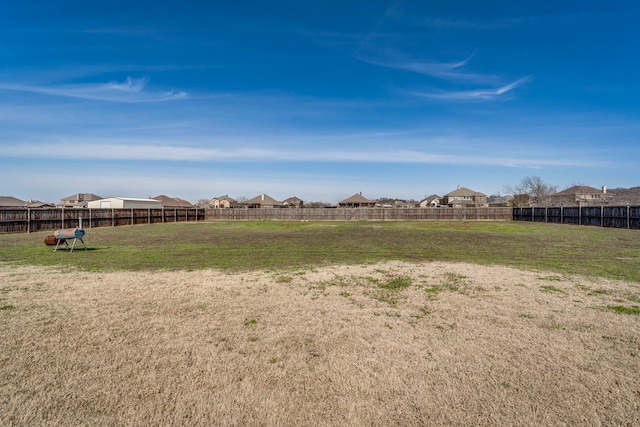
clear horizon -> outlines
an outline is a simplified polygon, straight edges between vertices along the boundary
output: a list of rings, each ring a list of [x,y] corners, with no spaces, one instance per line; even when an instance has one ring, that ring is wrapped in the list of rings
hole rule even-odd
[[[443,195],[463,186],[490,195],[504,193],[504,186],[517,184],[526,176],[538,176],[561,190],[577,183],[597,188],[626,188],[640,185],[635,176],[640,161],[638,84],[640,3],[584,1],[518,3],[510,2],[360,1],[322,2],[195,1],[183,3],[47,1],[6,2],[0,15],[0,157],[1,195],[52,202],[77,193],[92,193],[105,197],[151,197],[161,194],[191,201],[225,195],[250,198],[263,193],[280,200],[295,196],[304,200],[335,203],[361,191],[370,200],[384,197],[419,200],[431,194]]]

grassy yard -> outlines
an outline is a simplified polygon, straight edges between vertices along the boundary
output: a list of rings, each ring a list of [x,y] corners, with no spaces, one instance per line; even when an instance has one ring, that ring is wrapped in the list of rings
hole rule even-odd
[[[374,425],[519,426],[562,425],[567,426],[640,425],[640,387],[637,380],[640,357],[640,231],[504,222],[207,222],[86,229],[87,251],[77,247],[73,253],[43,245],[45,233],[0,235],[0,426],[125,425],[370,426]]]
[[[487,265],[500,265],[634,281],[640,281],[637,265],[640,260],[640,231],[592,227],[510,222],[209,222],[161,224],[88,229],[85,238],[89,251],[84,251],[80,245],[71,254],[63,250],[54,253],[52,248],[43,244],[44,237],[51,232],[24,234],[0,235],[0,260],[29,265],[72,266],[91,271],[199,270],[212,268],[234,271],[297,268],[342,264],[367,264],[388,260],[413,261],[459,261]]]

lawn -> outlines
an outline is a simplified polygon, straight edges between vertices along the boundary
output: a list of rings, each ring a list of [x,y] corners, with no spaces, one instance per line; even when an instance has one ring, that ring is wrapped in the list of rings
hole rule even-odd
[[[220,425],[300,426],[445,425],[450,426],[543,425],[589,426],[640,425],[640,390],[637,379],[640,356],[640,322],[639,231],[507,222],[205,222],[86,229],[87,252],[80,245],[71,253],[42,244],[47,233],[0,235],[0,426],[118,425],[201,426]]]
[[[637,267],[640,260],[640,231],[593,227],[511,222],[210,222],[144,225],[88,229],[85,238],[88,252],[77,246],[73,253],[62,251],[55,252],[43,243],[46,232],[27,234],[0,235],[0,260],[21,264],[51,266],[72,266],[92,271],[199,270],[214,268],[232,271],[240,271],[370,263],[387,260],[414,261],[458,261],[489,265],[499,265],[636,281],[640,281],[640,273]]]

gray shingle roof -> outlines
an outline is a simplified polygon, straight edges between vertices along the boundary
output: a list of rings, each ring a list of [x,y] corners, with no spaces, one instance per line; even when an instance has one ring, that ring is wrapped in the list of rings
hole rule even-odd
[[[376,202],[368,199],[363,196],[362,197],[362,193],[356,193],[350,197],[338,203],[341,204],[373,204]]]
[[[465,187],[458,187],[457,189],[445,195],[445,197],[459,197],[480,196],[486,196],[485,194],[478,192],[475,191]]]
[[[11,196],[0,196],[0,207],[23,207],[26,205],[26,201],[21,200]]]
[[[263,193],[253,198],[242,203],[242,204],[247,205],[251,205],[272,206],[281,206],[282,204],[281,202]]]
[[[554,194],[557,196],[570,196],[578,194],[595,194],[602,193],[603,190],[588,186],[576,185],[578,186],[573,186]]]

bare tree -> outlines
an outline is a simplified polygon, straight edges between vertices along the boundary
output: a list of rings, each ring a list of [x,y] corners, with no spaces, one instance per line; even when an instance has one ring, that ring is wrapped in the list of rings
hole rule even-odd
[[[552,185],[545,182],[538,176],[527,177],[523,178],[520,183],[514,186],[509,185],[505,185],[504,189],[506,193],[512,195],[515,202],[519,204],[525,202],[532,205],[539,205],[543,203],[547,197],[556,193],[558,189],[557,185]]]

